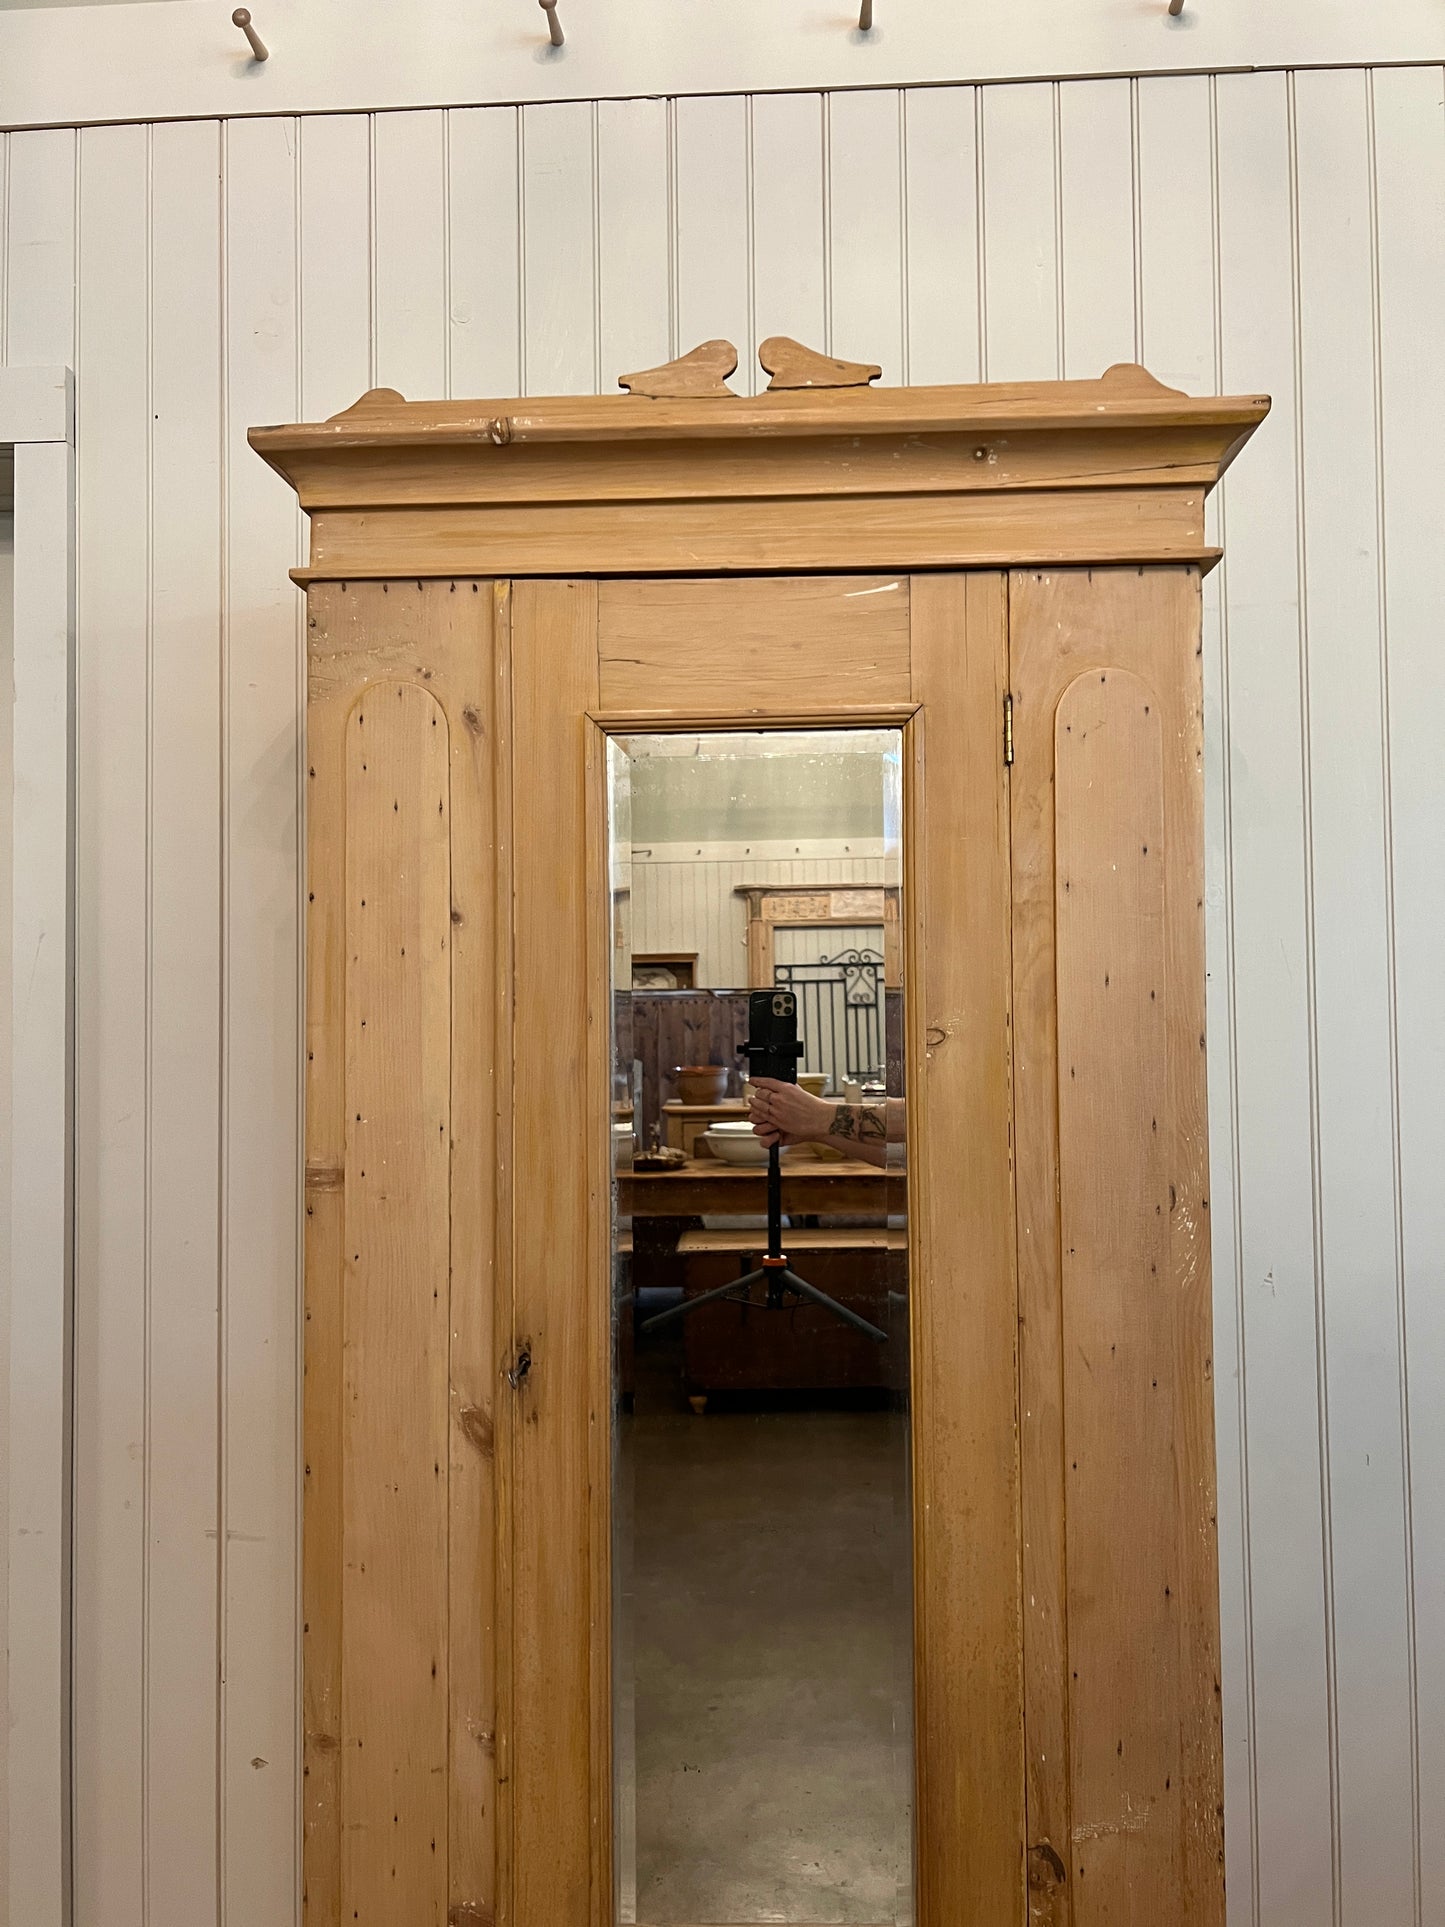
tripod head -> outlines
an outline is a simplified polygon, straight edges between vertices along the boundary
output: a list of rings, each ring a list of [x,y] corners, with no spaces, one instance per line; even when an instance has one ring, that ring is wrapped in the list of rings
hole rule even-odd
[[[805,1051],[798,1038],[796,994],[788,989],[751,991],[749,998],[749,1036],[740,1053],[748,1059],[750,1075],[770,1078],[796,1084],[798,1063]]]

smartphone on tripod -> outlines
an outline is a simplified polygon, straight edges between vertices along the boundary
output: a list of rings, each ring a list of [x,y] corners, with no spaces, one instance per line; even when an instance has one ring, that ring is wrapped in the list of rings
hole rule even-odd
[[[804,1052],[804,1045],[798,1040],[797,995],[791,989],[753,990],[749,997],[748,1039],[741,1051],[748,1061],[750,1076],[770,1078],[796,1084],[798,1063]]]
[[[782,1244],[782,1191],[779,1146],[770,1146],[767,1184],[768,1250],[758,1269],[646,1320],[640,1329],[649,1333],[688,1316],[702,1305],[724,1299],[752,1305],[755,1287],[765,1292],[760,1309],[781,1310],[803,1301],[813,1304],[878,1342],[886,1342],[887,1334],[852,1309],[819,1290],[790,1267]],[[777,988],[749,993],[749,1037],[741,1052],[748,1060],[750,1075],[796,1084],[798,1063],[805,1050],[798,1036],[797,997],[793,991]]]

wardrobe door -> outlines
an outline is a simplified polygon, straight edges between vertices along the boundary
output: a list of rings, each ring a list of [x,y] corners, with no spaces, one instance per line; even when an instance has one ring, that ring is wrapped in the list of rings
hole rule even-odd
[[[912,1763],[917,1898],[899,1902],[920,1927],[1013,1927],[1025,1914],[1014,1215],[1009,1140],[1009,883],[1002,719],[1007,639],[1005,577],[974,575],[516,581],[499,653],[499,886],[513,919],[498,1022],[511,1044],[498,1081],[508,1101],[498,1151],[503,1343],[497,1447],[501,1509],[499,1727],[501,1914],[514,1927],[611,1927],[616,1919],[613,1762],[618,1700],[610,1628],[621,1509],[613,1506],[611,959],[615,949],[608,838],[609,738],[675,732],[872,729],[894,732],[903,780],[903,908],[912,1495],[899,1579],[913,1600]],[[798,1920],[883,1918],[831,1911],[826,1898]],[[664,1920],[776,1918],[715,1911]],[[637,1921],[663,1927],[638,1896]]]
[[[1031,1918],[1042,1927],[1150,1927],[1165,1919],[1212,1927],[1223,1920],[1222,1805],[1205,1082],[1199,573],[1195,568],[1017,571],[1010,582],[1015,1117],[1020,1298],[1026,1714]]]
[[[506,591],[487,581],[320,583],[309,591],[307,1106],[303,1603],[305,1916],[311,1927],[434,1927],[495,1917],[493,1345],[497,922],[493,859],[494,627],[505,619]]]

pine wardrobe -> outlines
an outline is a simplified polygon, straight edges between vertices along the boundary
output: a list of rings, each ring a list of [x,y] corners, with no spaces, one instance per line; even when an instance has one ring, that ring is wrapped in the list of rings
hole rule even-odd
[[[927,1927],[1223,1927],[1223,1828],[1204,1027],[1201,627],[1205,495],[1268,410],[1265,398],[1191,399],[1124,365],[1093,381],[885,389],[864,369],[767,342],[771,389],[746,399],[725,386],[736,354],[715,342],[606,396],[414,403],[377,389],[328,422],[251,431],[307,512],[308,809],[304,1387],[304,1901],[309,1926],[673,1927],[619,1887],[615,1546],[613,891],[607,851],[612,744],[706,732],[896,731],[903,831],[897,907],[906,1113],[912,1886],[896,1917]],[[885,1916],[827,1905],[808,1925]]]

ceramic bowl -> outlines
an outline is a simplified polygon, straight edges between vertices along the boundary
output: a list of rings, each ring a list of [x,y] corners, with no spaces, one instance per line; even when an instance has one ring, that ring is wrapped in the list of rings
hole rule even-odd
[[[750,1124],[745,1122],[714,1124],[704,1135],[709,1151],[721,1160],[734,1164],[756,1166],[765,1166],[768,1161],[768,1149],[754,1133]],[[793,1154],[794,1147],[785,1147],[782,1152],[783,1159],[787,1161]]]
[[[726,1095],[729,1073],[726,1066],[679,1066],[675,1072],[678,1100],[687,1105],[710,1105],[720,1103]]]

